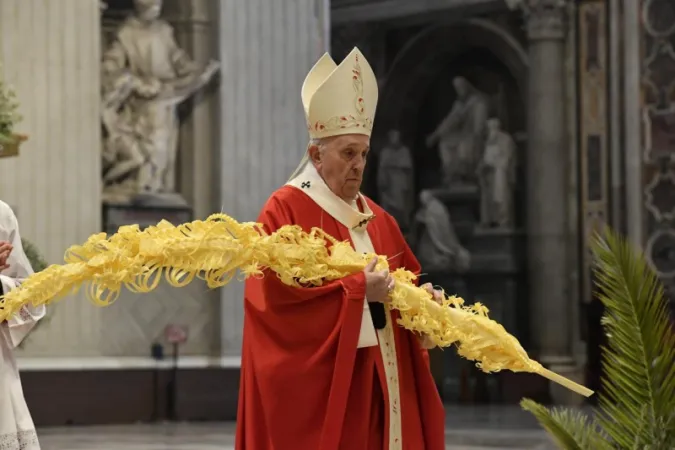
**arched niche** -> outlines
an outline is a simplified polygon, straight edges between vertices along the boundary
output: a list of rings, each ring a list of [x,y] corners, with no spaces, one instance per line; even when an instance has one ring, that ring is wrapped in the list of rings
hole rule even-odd
[[[519,143],[519,160],[524,161],[524,144],[522,140],[526,126],[526,110],[528,61],[526,51],[510,33],[495,23],[480,19],[471,19],[455,23],[431,26],[421,31],[400,48],[392,62],[381,90],[372,145],[376,150],[386,144],[386,132],[393,128],[400,130],[405,142],[410,148],[415,165],[416,190],[434,186],[440,180],[438,155],[436,150],[426,148],[425,138],[449,112],[456,97],[452,83],[454,76],[464,76],[478,89],[494,100],[490,113],[501,118],[504,123],[504,129],[521,139]],[[369,165],[366,188],[367,192],[376,197],[374,182],[377,163]]]

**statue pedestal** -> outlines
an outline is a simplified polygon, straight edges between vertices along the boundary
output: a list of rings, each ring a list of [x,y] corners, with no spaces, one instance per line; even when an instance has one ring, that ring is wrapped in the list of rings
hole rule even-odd
[[[435,197],[439,199],[447,208],[452,218],[452,222],[459,237],[471,233],[475,226],[479,222],[480,202],[480,193],[478,185],[462,184],[446,188],[442,188],[431,190]]]
[[[129,203],[105,203],[103,206],[103,221],[105,232],[109,234],[114,234],[121,226],[128,225],[137,224],[143,229],[164,220],[176,225],[193,220],[193,213],[191,208],[187,205],[165,204],[167,205],[157,205]]]

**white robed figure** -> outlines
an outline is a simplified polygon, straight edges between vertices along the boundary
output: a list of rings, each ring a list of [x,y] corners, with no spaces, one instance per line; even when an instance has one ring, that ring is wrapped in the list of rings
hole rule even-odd
[[[40,448],[33,422],[24,398],[17,365],[13,355],[13,349],[17,347],[45,314],[45,306],[36,307],[25,306],[8,321],[0,323],[0,450],[39,450]],[[19,286],[23,280],[34,272],[22,247],[17,218],[11,208],[0,200],[0,259],[3,259],[8,248],[9,255],[5,261],[0,260],[0,280],[3,294]]]

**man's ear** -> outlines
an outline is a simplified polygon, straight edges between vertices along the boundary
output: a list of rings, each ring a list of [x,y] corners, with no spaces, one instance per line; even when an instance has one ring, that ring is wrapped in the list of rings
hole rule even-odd
[[[319,146],[313,144],[309,146],[308,151],[309,157],[312,162],[316,164],[316,163],[320,163],[322,158],[321,152]]]

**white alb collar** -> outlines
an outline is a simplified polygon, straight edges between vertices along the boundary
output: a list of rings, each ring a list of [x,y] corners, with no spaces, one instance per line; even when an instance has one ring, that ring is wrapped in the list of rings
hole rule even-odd
[[[350,230],[363,231],[367,228],[368,223],[375,218],[375,216],[361,193],[359,193],[356,205],[352,206],[347,203],[331,191],[319,174],[313,164],[309,162],[305,166],[293,179],[289,180],[288,185],[295,187],[301,190],[311,198],[323,209],[334,218],[345,226]],[[359,200],[363,209],[363,213],[358,210],[358,202]]]

